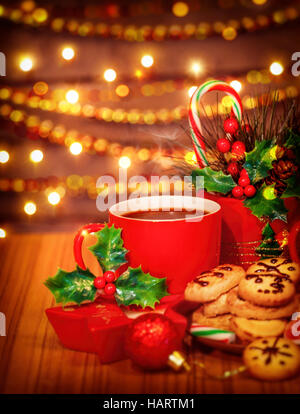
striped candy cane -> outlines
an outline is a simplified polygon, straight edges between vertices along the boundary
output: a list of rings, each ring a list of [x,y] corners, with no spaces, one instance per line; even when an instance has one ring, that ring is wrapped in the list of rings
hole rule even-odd
[[[190,332],[193,336],[211,339],[214,340],[225,343],[231,343],[235,342],[236,338],[235,333],[230,331],[220,329],[212,327],[205,326],[194,323],[193,323],[190,328]]]
[[[205,153],[205,145],[204,141],[203,132],[200,120],[200,101],[203,95],[211,91],[220,91],[224,92],[229,95],[232,101],[232,111],[234,115],[235,115],[239,122],[241,121],[243,109],[242,108],[242,103],[239,94],[229,85],[225,82],[216,80],[211,80],[206,82],[196,89],[194,93],[191,98],[189,108],[189,121],[194,149],[195,151],[200,168],[208,165],[207,159]]]

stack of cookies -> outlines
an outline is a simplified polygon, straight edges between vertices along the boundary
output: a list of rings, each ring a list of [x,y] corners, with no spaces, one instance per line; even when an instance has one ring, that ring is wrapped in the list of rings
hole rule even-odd
[[[239,266],[229,264],[222,265],[208,272],[204,272],[187,285],[185,292],[185,300],[202,303],[200,307],[194,312],[192,322],[201,325],[234,331],[243,342],[250,342],[258,338],[282,336],[287,322],[293,313],[299,310],[299,302],[296,293],[296,285],[300,277],[300,266],[284,258],[272,258],[270,259],[262,260],[250,266],[246,272]]]

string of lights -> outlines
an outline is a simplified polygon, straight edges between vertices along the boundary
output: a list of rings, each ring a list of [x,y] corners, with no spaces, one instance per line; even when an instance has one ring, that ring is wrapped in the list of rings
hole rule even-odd
[[[131,42],[160,41],[169,39],[176,40],[181,40],[192,39],[203,40],[209,37],[217,35],[222,36],[225,40],[232,41],[241,33],[258,31],[273,26],[281,26],[292,21],[296,21],[299,17],[299,6],[288,7],[284,9],[277,10],[268,15],[260,14],[254,17],[250,17],[246,16],[240,19],[232,19],[228,21],[200,22],[198,24],[192,23],[163,25],[165,24],[159,24],[154,26],[149,24],[139,27],[131,24],[125,25],[120,23],[112,24],[101,22],[84,21],[80,19],[73,18],[71,19],[60,17],[51,17],[46,8],[35,8],[30,11],[25,11],[21,8],[10,8],[0,4],[0,18],[7,19],[15,23],[21,23],[33,27],[47,26],[54,32],[59,33],[64,32],[82,37],[91,36],[96,36],[105,39],[110,39],[123,40]]]

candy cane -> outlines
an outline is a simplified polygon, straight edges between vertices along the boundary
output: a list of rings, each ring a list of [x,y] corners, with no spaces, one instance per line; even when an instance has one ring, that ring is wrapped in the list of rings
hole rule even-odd
[[[200,167],[204,167],[208,165],[208,162],[205,153],[205,146],[202,126],[200,120],[200,101],[203,95],[211,91],[220,91],[224,92],[229,95],[232,101],[232,111],[234,115],[235,115],[239,122],[241,122],[242,114],[243,111],[242,104],[239,94],[229,85],[225,82],[216,80],[211,80],[206,82],[196,89],[191,98],[189,108],[189,121],[194,149],[197,157],[198,162]]]
[[[235,342],[236,338],[235,333],[230,331],[218,329],[217,328],[196,324],[192,324],[190,328],[190,332],[193,336],[211,339],[214,340],[221,342],[227,343],[231,343]]]

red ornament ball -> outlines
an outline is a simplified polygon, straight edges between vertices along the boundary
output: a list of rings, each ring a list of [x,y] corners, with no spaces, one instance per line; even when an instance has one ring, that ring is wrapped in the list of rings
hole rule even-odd
[[[107,283],[104,289],[105,293],[108,295],[112,295],[114,294],[116,290],[116,286],[112,283]]]
[[[174,351],[181,349],[181,342],[176,327],[170,319],[163,315],[154,313],[150,313],[137,317],[129,327],[126,334],[125,345],[125,349],[127,354],[132,360],[136,364],[144,369],[153,370],[161,369],[166,367],[169,355]]]
[[[234,187],[232,191],[232,195],[236,198],[240,198],[244,195],[244,191],[242,187],[241,186],[238,186]]]
[[[239,127],[238,120],[237,122],[236,118],[227,118],[224,122],[223,127],[225,132],[230,134],[233,135],[238,131]]]
[[[249,177],[248,174],[247,170],[244,168],[243,170],[242,168],[240,175],[242,177],[246,177],[244,176]]]
[[[239,168],[237,163],[236,162],[233,162],[229,163],[229,164],[227,168],[228,173],[232,175],[233,176],[237,176],[239,172]]]
[[[249,186],[250,182],[250,180],[248,176],[241,176],[238,181],[238,185],[242,187],[244,187]]]
[[[108,271],[104,272],[103,276],[108,283],[113,282],[115,279],[115,273],[112,271]]]
[[[217,148],[220,152],[225,153],[226,153],[230,150],[231,146],[230,142],[225,138],[220,138],[222,139],[218,139],[217,144]]]
[[[94,280],[94,285],[96,289],[101,289],[105,287],[106,283],[105,278],[103,277],[96,277]]]
[[[234,154],[238,156],[243,156],[246,150],[245,145],[244,143],[240,141],[237,141],[233,143],[231,150],[232,154]]]
[[[252,185],[247,185],[244,189],[244,194],[248,197],[253,197],[256,193],[256,188]]]

